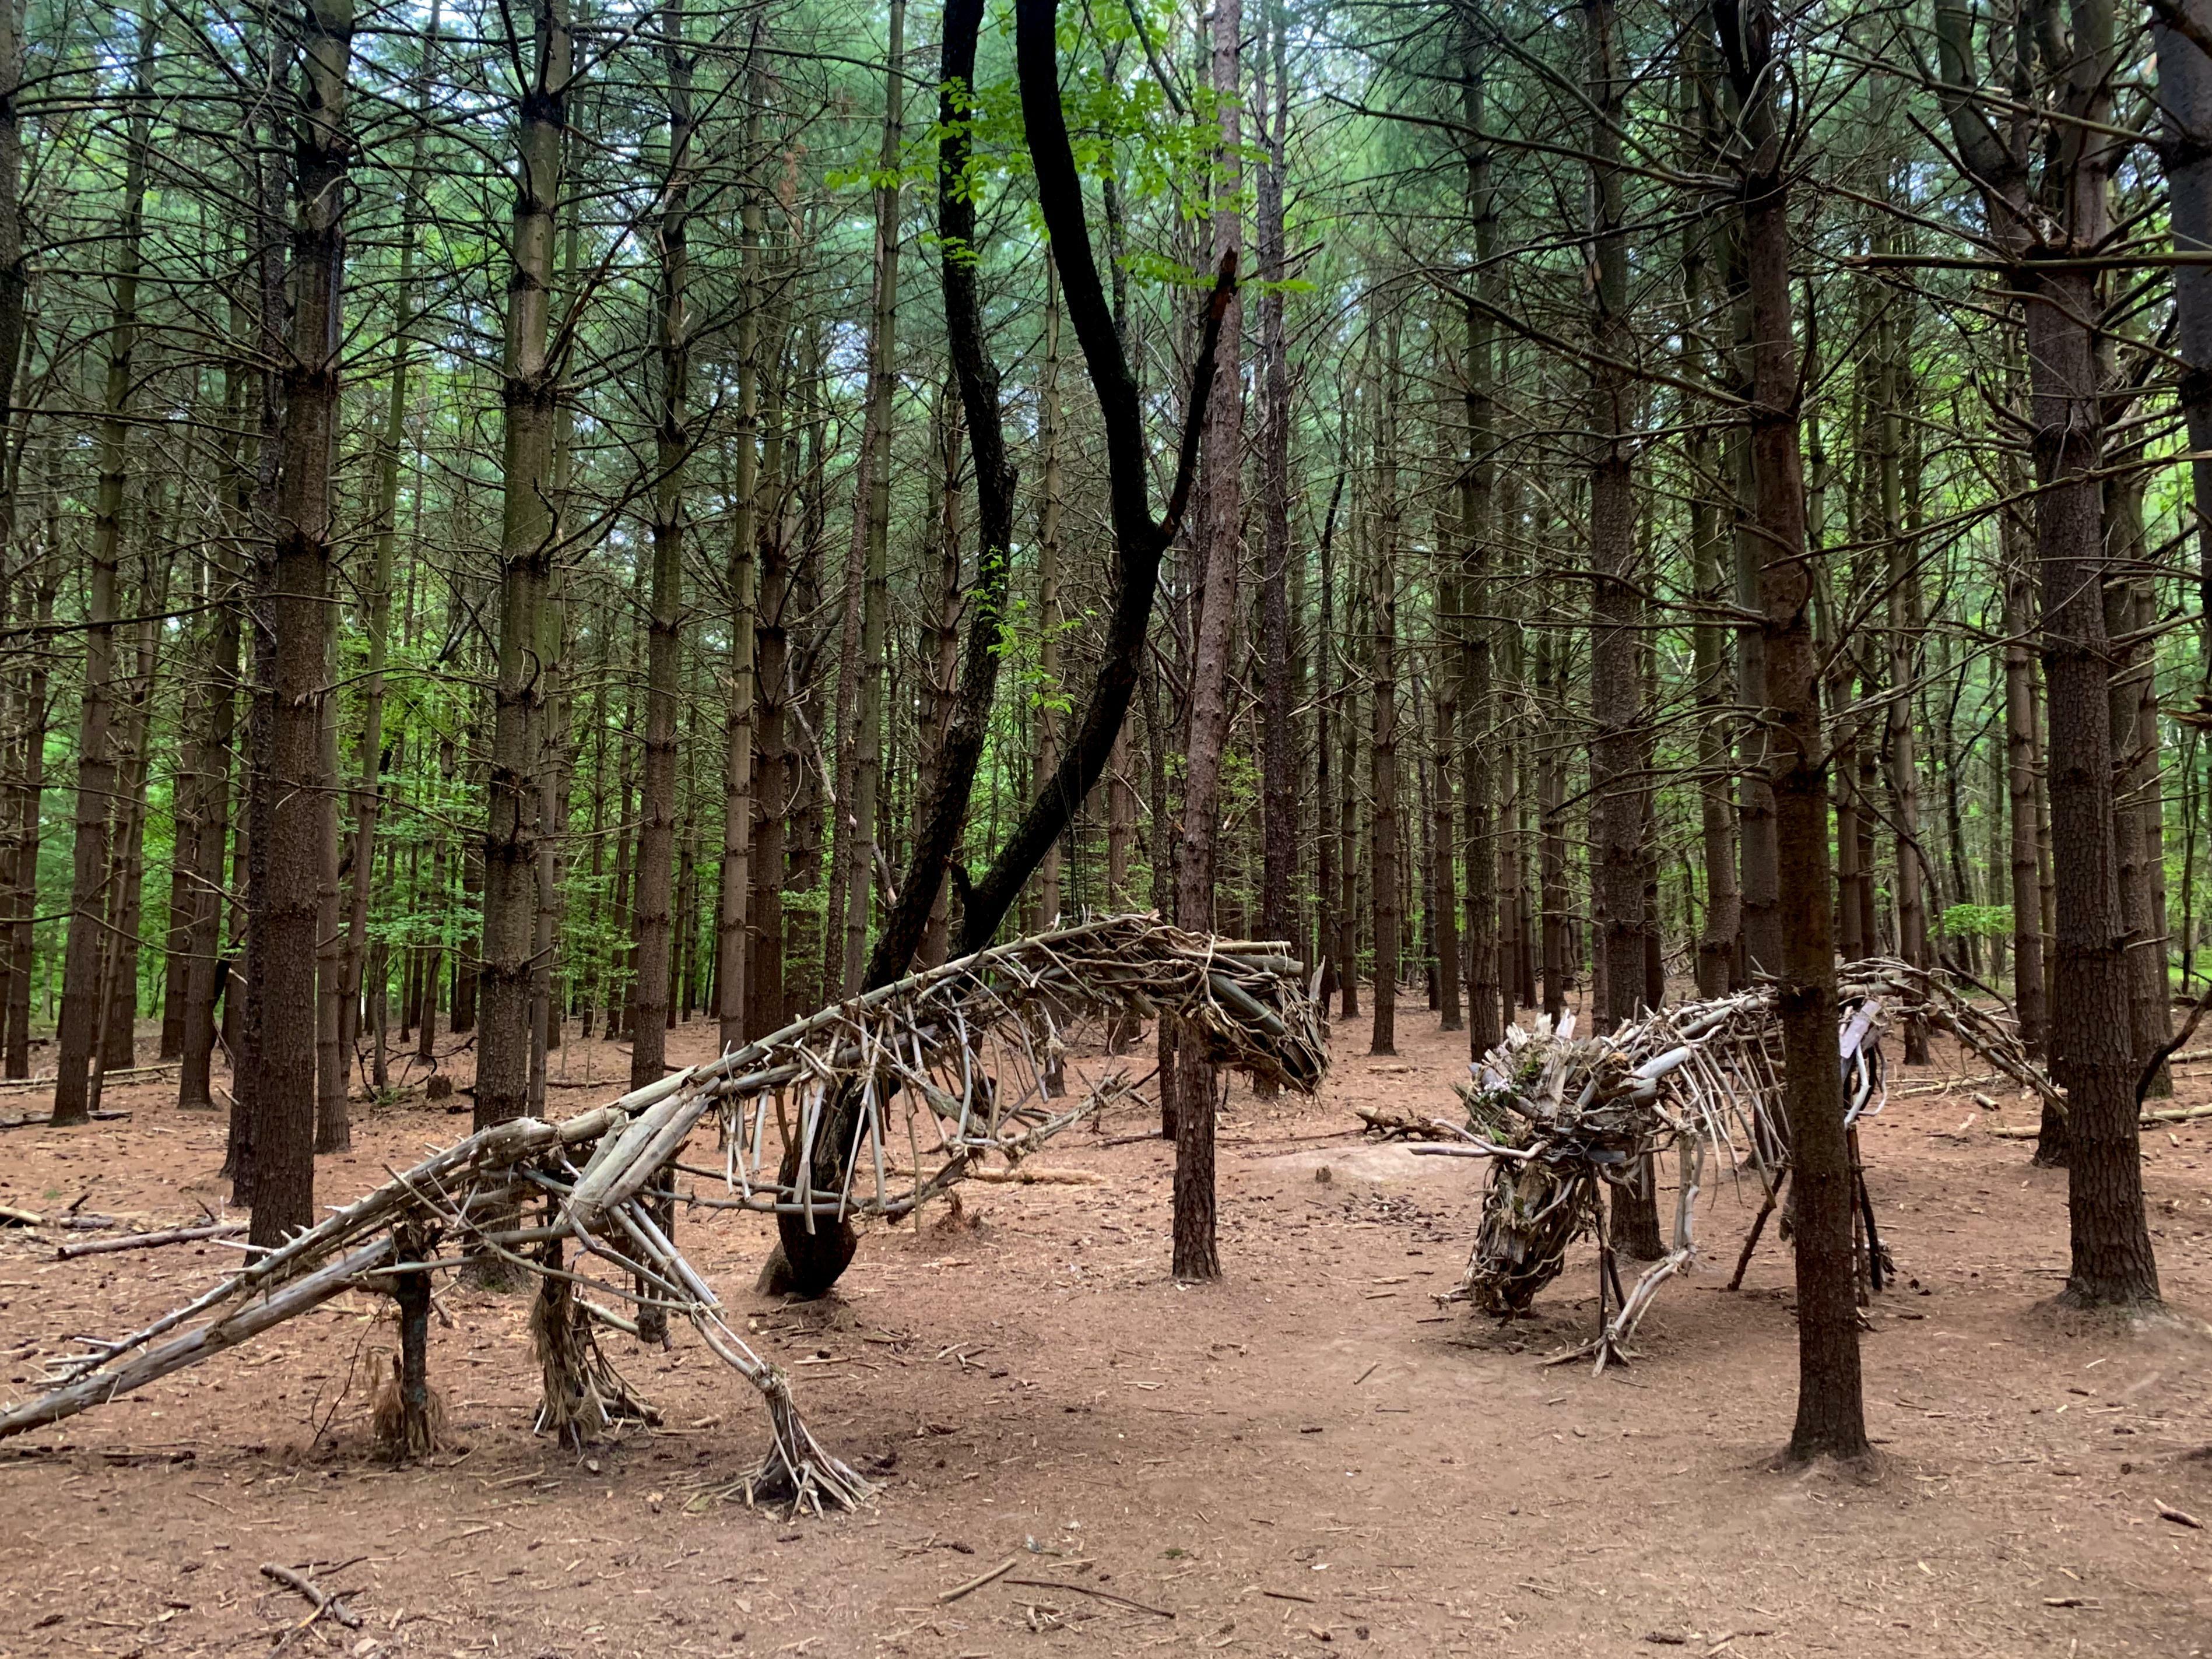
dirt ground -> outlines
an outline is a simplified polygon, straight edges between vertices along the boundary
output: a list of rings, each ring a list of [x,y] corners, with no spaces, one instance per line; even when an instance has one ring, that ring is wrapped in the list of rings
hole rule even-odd
[[[308,1608],[257,1570],[286,1563],[344,1591],[360,1628],[312,1627],[286,1650],[310,1654],[994,1656],[1166,1652],[1584,1655],[2201,1655],[2212,1649],[2212,1534],[2161,1516],[2161,1506],[2212,1519],[2212,1343],[2193,1316],[2212,1309],[2212,1120],[2145,1136],[2153,1229],[2174,1325],[2122,1331],[2050,1311],[2066,1261],[2065,1181],[1987,1128],[2033,1117],[2008,1092],[1988,1112],[1966,1090],[1899,1093],[1865,1137],[1876,1201],[1902,1279],[1873,1307],[1863,1348],[1875,1468],[1777,1470],[1793,1407],[1796,1361],[1787,1252],[1769,1241],[1740,1294],[1722,1290],[1752,1212],[1726,1190],[1700,1212],[1709,1260],[1661,1297],[1626,1373],[1541,1363],[1588,1334],[1596,1304],[1588,1252],[1512,1327],[1430,1300],[1459,1278],[1472,1237],[1483,1166],[1358,1142],[1349,1108],[1377,1102],[1449,1110],[1464,1040],[1413,1008],[1395,1058],[1370,1058],[1364,1020],[1339,1025],[1334,1075],[1316,1100],[1231,1098],[1221,1151],[1223,1283],[1182,1288],[1167,1278],[1170,1158],[1131,1108],[1047,1148],[1035,1164],[1098,1173],[1101,1184],[969,1187],[963,1217],[872,1233],[833,1300],[786,1307],[750,1291],[765,1234],[757,1220],[694,1212],[679,1241],[795,1381],[816,1432],[882,1486],[864,1513],[794,1522],[720,1498],[765,1443],[756,1398],[684,1331],[666,1353],[617,1337],[609,1352],[668,1425],[572,1454],[529,1432],[537,1384],[520,1298],[443,1289],[430,1359],[454,1443],[425,1467],[391,1468],[369,1445],[369,1382],[397,1343],[383,1299],[358,1295],[102,1410],[0,1447],[0,1656],[268,1654]],[[0,1204],[179,1224],[222,1200],[220,1122],[178,1113],[164,1081],[115,1091],[130,1121],[0,1133]],[[73,1334],[130,1329],[202,1287],[236,1255],[213,1244],[58,1262],[53,1233],[0,1229],[0,1395],[21,1399]],[[462,1132],[465,1120],[420,1103],[357,1113],[355,1152],[319,1160],[319,1194],[338,1202]],[[617,1049],[572,1042],[556,1057],[556,1078],[626,1076]],[[563,1113],[617,1092],[576,1086],[556,1097]],[[2183,1101],[2212,1099],[2212,1073],[2183,1077]],[[1941,1068],[1894,1071],[1899,1091],[1942,1079]],[[679,1059],[708,1051],[704,1024],[679,1035]],[[945,1594],[1012,1559],[1011,1571],[957,1600]],[[0,1097],[0,1118],[46,1104],[21,1092]]]

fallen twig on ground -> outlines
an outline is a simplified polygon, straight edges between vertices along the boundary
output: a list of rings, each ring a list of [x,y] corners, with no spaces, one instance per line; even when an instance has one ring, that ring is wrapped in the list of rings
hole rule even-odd
[[[1018,1563],[1018,1557],[1009,1557],[996,1566],[939,1595],[936,1599],[939,1604],[948,1604],[961,1599],[1011,1572]]]
[[[2137,1127],[2142,1129],[2212,1118],[2212,1103],[2196,1106],[2154,1109],[2140,1113]],[[2006,1125],[1990,1127],[1985,1133],[1997,1138],[2013,1139],[2030,1139],[2038,1138],[2041,1132],[2039,1125]]]
[[[1074,1581],[1058,1581],[1024,1577],[1009,1577],[1005,1581],[1007,1584],[1059,1590],[1067,1590],[1119,1604],[1158,1617],[1171,1620],[1178,1617],[1174,1611],[1146,1604],[1130,1597]]]
[[[315,1612],[311,1617],[328,1616],[349,1630],[362,1627],[362,1616],[345,1606],[340,1593],[328,1592],[305,1574],[277,1563],[261,1563],[260,1574],[308,1599]]]
[[[239,1222],[176,1227],[58,1247],[57,1260],[70,1260],[88,1255],[160,1247],[176,1243],[235,1237],[247,1231],[247,1223]]]

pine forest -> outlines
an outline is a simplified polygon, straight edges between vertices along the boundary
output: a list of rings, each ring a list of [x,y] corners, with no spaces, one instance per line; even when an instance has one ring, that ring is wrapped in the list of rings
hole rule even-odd
[[[545,1378],[537,1427],[582,1448],[575,1411],[721,1421],[665,1356],[685,1321],[768,1396],[792,1508],[921,1509],[972,1563],[833,1553],[899,1589],[823,1613],[828,1557],[781,1614],[638,1609],[441,1602],[365,1587],[391,1518],[270,1562],[252,1647],[532,1653],[827,1636],[826,1652],[1127,1651],[1148,1640],[1563,1654],[1644,1640],[1744,1652],[2183,1650],[2206,1609],[2211,1180],[2197,1030],[2212,975],[2212,0],[0,0],[0,1109],[21,1169],[0,1186],[0,1271],[147,1242],[192,1248],[19,1275],[0,1436],[62,1417],[245,1337],[219,1321],[193,1352],[105,1337],[224,1281],[270,1320],[337,1294],[397,1332],[374,1455],[520,1478],[537,1365],[479,1402],[436,1349],[528,1319]],[[947,1382],[1109,1350],[1206,1395],[1145,1450],[1200,1475],[1111,1594],[1066,1567],[1097,1535],[1030,1536],[1015,1577],[954,1585],[1007,1548],[933,1443],[941,1395],[890,1411],[903,1472],[866,1463],[873,1371],[969,1339]],[[1479,1553],[1489,1583],[1552,1582],[1509,1617],[1428,1553],[1402,1620],[1188,1512],[1357,1503],[1285,1474],[1291,1453],[1349,1470],[1410,1425],[1431,1437],[1374,1502]],[[1931,1472],[1952,1430],[1996,1461],[2085,1467],[2133,1532],[2044,1579],[1973,1553],[2007,1508]],[[1710,1416],[1726,1442],[1625,1477],[1617,1518],[1698,1508],[1641,1587],[1580,1563],[1609,1528],[1504,1520],[1472,1427],[1533,1507]],[[1743,1512],[1775,1452],[1856,1519],[1864,1589],[1836,1563],[1788,1573]],[[124,1651],[34,1578],[59,1557],[24,1517],[0,1527],[29,1652]],[[986,1338],[961,1323],[1100,1284],[1099,1245],[1145,1252],[1140,1306]],[[1357,1394],[1347,1443],[1227,1449],[1241,1364],[1285,1423]],[[218,1360],[132,1443],[282,1434],[202,1389]],[[996,1287],[909,1300],[898,1229]],[[368,1396],[330,1334],[312,1460]],[[1733,1602],[1662,1598],[1717,1549],[1748,1575]],[[1743,1256],[1784,1301],[1713,1297],[1753,1207]],[[186,1470],[100,1469],[168,1483],[146,1512],[191,1516]],[[1963,1373],[1897,1355],[1952,1319]],[[1219,1556],[1220,1607],[1162,1573]],[[1934,1542],[1900,1542],[1875,1510],[1919,1504]],[[1045,1468],[1075,1415],[1021,1421]],[[2005,1582],[1978,1613],[1939,1584]]]

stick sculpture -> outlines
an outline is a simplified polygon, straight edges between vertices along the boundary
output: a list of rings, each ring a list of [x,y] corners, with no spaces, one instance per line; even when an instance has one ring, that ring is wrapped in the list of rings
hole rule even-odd
[[[1448,1296],[1504,1318],[1522,1312],[1561,1271],[1569,1245],[1594,1236],[1599,1249],[1599,1334],[1570,1358],[1594,1352],[1596,1370],[1628,1358],[1626,1346],[1662,1284],[1696,1261],[1693,1216],[1709,1158],[1735,1176],[1749,1168],[1765,1193],[1735,1274],[1740,1279],[1788,1176],[1789,1147],[1780,1067],[1782,1036],[1771,986],[1728,997],[1662,1009],[1603,1037],[1577,1039],[1572,1018],[1507,1030],[1505,1041],[1470,1067],[1474,1084],[1457,1085],[1468,1108],[1468,1124],[1367,1114],[1371,1130],[1441,1139],[1410,1149],[1417,1154],[1487,1158],[1492,1165],[1476,1243],[1464,1279]],[[1854,1173],[1858,1249],[1870,1288],[1881,1289],[1885,1261],[1856,1139],[1857,1121],[1879,1111],[1886,1098],[1881,1035],[1892,1018],[1917,1018],[1946,1030],[2023,1087],[2055,1100],[2056,1088],[2027,1054],[2008,1019],[1972,1006],[1940,978],[1898,960],[1876,958],[1848,964],[1839,994],[1840,1042]],[[1602,1190],[1650,1180],[1653,1158],[1673,1150],[1680,1172],[1671,1249],[1624,1292],[1607,1228]]]
[[[1077,1020],[1175,1017],[1196,1035],[1212,1061],[1307,1093],[1328,1066],[1321,1012],[1286,945],[1231,942],[1183,932],[1149,916],[1125,915],[1016,941],[892,983],[557,1124],[527,1118],[484,1129],[422,1162],[141,1330],[48,1363],[52,1391],[0,1413],[0,1437],[61,1419],[230,1348],[353,1287],[389,1291],[400,1305],[400,1448],[422,1450],[431,1438],[423,1352],[432,1273],[474,1263],[480,1272],[538,1279],[532,1325],[544,1388],[536,1425],[574,1440],[642,1411],[596,1346],[594,1324],[635,1330],[632,1320],[578,1293],[584,1290],[681,1317],[766,1400],[773,1443],[744,1495],[788,1499],[794,1507],[856,1506],[870,1485],[817,1443],[795,1409],[787,1379],[731,1328],[716,1294],[672,1243],[665,1218],[673,1202],[804,1218],[808,1227],[908,1214],[995,1152],[1011,1164],[1129,1086],[1117,1073],[1071,1100],[1058,1082],[1066,1039]],[[863,1105],[849,1146],[821,1144],[824,1102],[857,1081]],[[720,1168],[684,1162],[689,1139],[710,1111],[720,1127]],[[705,1178],[721,1190],[674,1190],[678,1175]],[[817,1167],[842,1172],[835,1182],[816,1181]]]

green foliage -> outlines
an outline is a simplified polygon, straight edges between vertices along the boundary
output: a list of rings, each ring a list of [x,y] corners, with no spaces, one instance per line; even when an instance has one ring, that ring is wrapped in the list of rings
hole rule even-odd
[[[1945,908],[1939,918],[1938,932],[1944,936],[1960,939],[2008,939],[2014,931],[2014,913],[2012,906],[1957,903]]]

